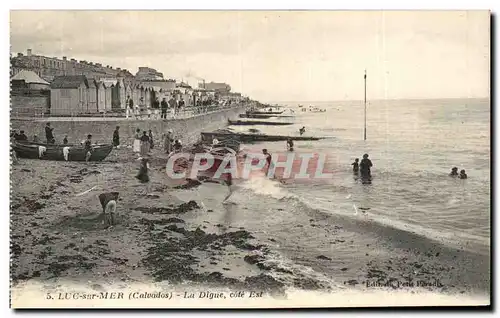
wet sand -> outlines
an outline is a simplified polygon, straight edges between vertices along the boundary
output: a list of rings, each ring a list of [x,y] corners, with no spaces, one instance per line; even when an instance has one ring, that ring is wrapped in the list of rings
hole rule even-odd
[[[169,179],[165,173],[166,156],[158,149],[152,149],[149,195],[145,195],[146,186],[135,178],[140,164],[130,148],[124,147],[113,151],[105,161],[97,163],[58,162],[20,159],[18,164],[12,166],[11,184],[11,276],[13,287],[29,284],[42,284],[47,290],[71,284],[85,284],[92,290],[103,290],[109,286],[157,283],[264,291],[275,296],[284,295],[289,288],[330,292],[339,288],[362,289],[405,290],[418,281],[425,282],[428,286],[417,286],[429,291],[441,293],[462,294],[487,289],[489,268],[486,258],[476,264],[477,274],[461,270],[460,262],[471,262],[467,254],[437,250],[433,247],[422,247],[429,252],[420,254],[409,250],[404,241],[395,242],[391,248],[401,250],[393,255],[379,251],[388,250],[375,246],[381,242],[368,234],[371,230],[351,227],[347,224],[336,226],[319,218],[290,230],[297,231],[307,230],[330,236],[332,241],[323,254],[313,255],[318,260],[312,266],[340,280],[343,286],[334,286],[323,280],[313,278],[271,261],[267,257],[276,243],[293,246],[293,242],[284,242],[278,236],[264,239],[247,228],[231,221],[232,204],[204,204],[207,195],[198,190],[206,186],[203,182]],[[119,192],[118,211],[118,225],[108,228],[104,226],[98,194],[111,191]],[[373,252],[362,258],[353,257],[350,264],[337,260],[334,251],[345,254],[344,249],[361,250],[373,243]],[[208,195],[213,200],[226,195],[227,187],[214,185]],[[468,290],[460,282],[473,283],[479,287]],[[444,261],[440,255],[456,255]],[[95,186],[94,190],[82,195],[77,195]]]

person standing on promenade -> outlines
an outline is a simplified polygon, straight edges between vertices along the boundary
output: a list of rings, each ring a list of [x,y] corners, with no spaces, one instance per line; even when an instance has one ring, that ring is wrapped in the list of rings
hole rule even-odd
[[[176,119],[174,118],[176,118],[177,102],[176,99],[172,96],[169,101],[169,106],[172,112],[172,118]]]
[[[38,143],[39,141],[39,139],[37,135],[35,133],[33,137],[33,142]]]
[[[165,98],[163,98],[161,104],[161,119],[167,119],[167,114],[168,104]]]
[[[50,123],[47,123],[45,128],[45,132],[47,143],[48,144],[53,144],[55,143],[55,139],[53,133],[53,129],[55,129],[51,127]]]
[[[126,117],[127,119],[132,116],[134,108],[134,104],[132,98],[129,97],[131,96],[127,96],[126,111]]]
[[[116,128],[114,132],[113,133],[113,145],[114,147],[118,147],[120,143],[119,130],[120,127],[118,126],[116,126]]]
[[[143,135],[140,138],[140,157],[142,158],[146,158],[148,154],[150,149],[150,145],[149,136],[148,136],[146,131],[143,131]]]
[[[135,153],[140,153],[141,140],[140,129],[138,128],[137,127],[136,132],[134,136],[133,148],[133,152]]]
[[[154,102],[153,103],[154,119],[156,120],[160,119],[159,115],[160,107],[160,103],[158,97],[156,97]]]
[[[68,137],[66,134],[63,140],[63,145],[67,145],[68,143]]]

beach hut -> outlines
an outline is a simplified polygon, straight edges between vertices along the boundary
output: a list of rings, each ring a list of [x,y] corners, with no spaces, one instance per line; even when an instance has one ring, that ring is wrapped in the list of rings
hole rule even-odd
[[[117,81],[117,86],[116,86],[118,97],[118,102],[119,100],[118,106],[119,108],[124,109],[126,108],[127,93],[126,86],[123,79],[121,78],[120,77]]]
[[[108,84],[111,86],[109,86],[105,83],[103,83],[103,84],[105,88],[105,107],[103,111],[105,112],[109,112],[112,111],[113,107],[112,100],[112,96],[113,84]]]
[[[87,99],[87,112],[90,113],[96,113],[98,112],[97,99],[97,85],[94,79],[89,78],[88,80]]]
[[[82,75],[74,75],[72,76],[59,76],[55,77],[50,86],[51,90],[51,110],[50,108],[51,115],[73,115],[73,116],[87,112],[87,98],[88,94],[87,91],[89,87],[86,77]]]
[[[97,110],[98,112],[102,112],[105,110],[106,106],[106,88],[103,82],[99,81],[96,85],[97,97]]]

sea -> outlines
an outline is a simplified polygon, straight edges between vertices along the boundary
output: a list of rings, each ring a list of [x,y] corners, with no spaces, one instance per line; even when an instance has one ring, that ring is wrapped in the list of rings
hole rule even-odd
[[[435,244],[460,251],[466,250],[475,258],[488,258],[490,251],[490,157],[490,101],[486,99],[438,99],[432,100],[381,100],[368,102],[366,116],[366,140],[364,140],[364,101],[310,102],[285,102],[279,103],[293,110],[294,117],[269,119],[294,122],[287,126],[230,126],[236,131],[245,131],[252,127],[263,133],[296,136],[300,127],[305,126],[305,136],[325,136],[329,138],[316,141],[295,141],[295,151],[327,155],[326,165],[333,174],[329,179],[301,181],[272,179],[264,177],[238,181],[223,221],[234,226],[242,226],[270,244],[276,262],[309,276],[342,284],[337,274],[340,267],[352,267],[377,255],[382,258],[398,257],[390,247],[391,242],[404,240],[416,250]],[[351,163],[366,152],[373,163],[371,184],[363,184],[353,176]],[[271,154],[286,152],[286,142],[267,142],[256,144],[242,145],[242,149],[258,151],[266,147]],[[462,180],[448,176],[453,166],[466,171],[468,179]],[[346,244],[335,242],[337,227],[344,229],[343,238]],[[307,109],[311,106],[327,110],[323,112],[301,111],[300,104]],[[323,255],[331,259],[333,265],[325,266],[317,255]],[[373,238],[382,243],[376,248],[362,241],[372,242]]]

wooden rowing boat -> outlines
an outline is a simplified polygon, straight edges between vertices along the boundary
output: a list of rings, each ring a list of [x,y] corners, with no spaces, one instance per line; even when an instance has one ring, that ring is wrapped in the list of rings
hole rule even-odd
[[[85,161],[86,156],[86,152],[83,146],[79,145],[51,145],[27,142],[14,142],[12,146],[19,158],[47,160],[62,161]],[[113,149],[113,145],[92,145],[93,150],[89,161],[101,161],[105,159]],[[63,150],[65,147],[69,147],[68,160],[65,159]],[[41,147],[45,147],[45,151],[41,151]]]

